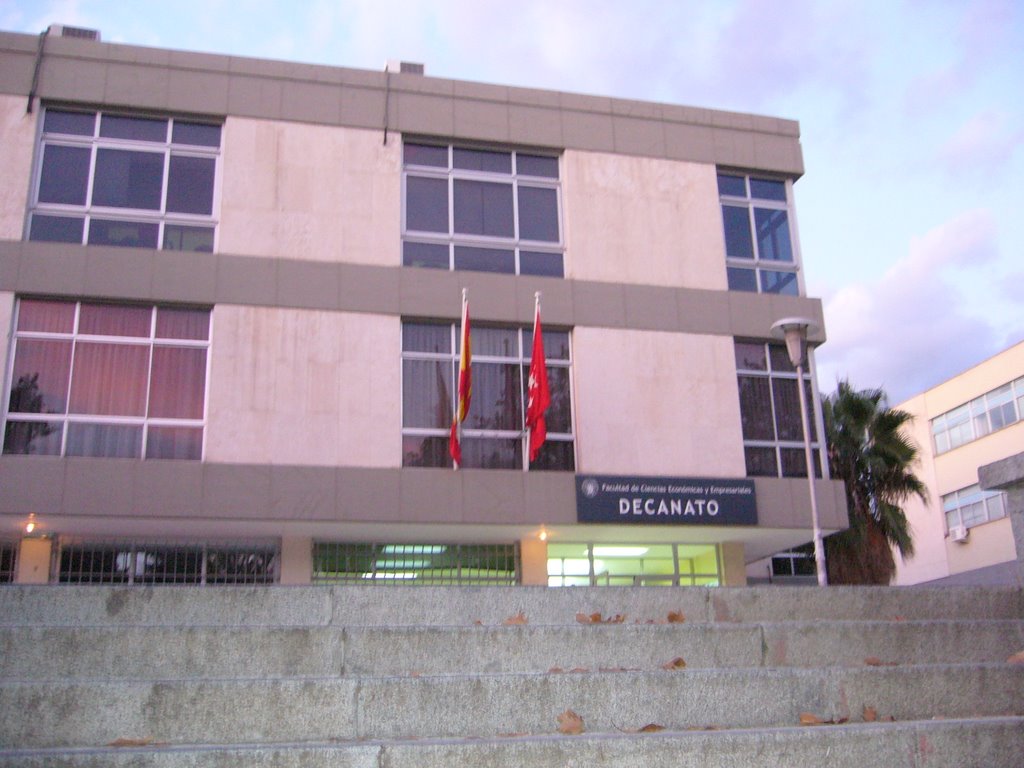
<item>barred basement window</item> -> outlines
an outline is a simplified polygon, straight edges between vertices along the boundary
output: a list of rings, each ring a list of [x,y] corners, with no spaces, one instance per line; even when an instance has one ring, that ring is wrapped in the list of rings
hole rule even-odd
[[[518,543],[510,544],[398,544],[321,542],[313,544],[313,582],[328,584],[393,585],[495,585],[510,586],[520,583],[521,566]]]
[[[213,252],[215,231],[214,205],[221,137],[221,125],[188,119],[129,115],[49,107],[44,110],[27,236],[28,240]]]
[[[472,395],[470,409],[462,431],[463,468],[522,469],[526,435],[524,418],[533,330],[472,325]],[[457,324],[403,323],[402,360],[403,382],[403,466],[428,467],[452,467],[448,438],[458,390],[453,386],[459,362],[459,337]],[[543,335],[551,403],[546,415],[547,439],[530,470],[575,470],[571,414],[569,333],[565,331],[544,330]]]
[[[18,454],[197,460],[202,456],[210,317],[210,310],[177,307],[96,303],[22,298],[18,302],[2,452]]]
[[[279,542],[187,542],[132,540],[85,541],[62,539],[54,554],[58,582],[63,583],[86,584],[187,584],[210,585],[270,584],[277,582],[280,556]]]
[[[747,476],[807,477],[807,470],[796,373],[784,346],[757,342],[735,341],[735,350]],[[815,465],[815,476],[821,477],[821,459],[810,373],[805,371],[804,381],[811,441]]]
[[[14,541],[0,540],[0,583],[8,583],[13,582],[16,569],[16,564],[18,547],[18,543]]]
[[[403,149],[403,262],[405,266],[564,277],[562,236],[559,208],[559,158],[552,156],[522,152],[443,146],[407,142]]]
[[[729,290],[796,295],[800,294],[797,260],[794,246],[795,240],[790,231],[787,182],[781,180],[756,178],[750,176],[720,172],[717,177],[724,225]]]

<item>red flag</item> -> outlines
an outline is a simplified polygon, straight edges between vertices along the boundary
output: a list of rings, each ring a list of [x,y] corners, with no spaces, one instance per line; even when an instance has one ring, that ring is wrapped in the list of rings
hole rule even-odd
[[[538,294],[535,310],[535,319],[533,331],[533,344],[528,383],[528,399],[526,415],[526,425],[530,433],[529,446],[529,459],[531,463],[535,461],[547,435],[545,413],[550,404],[550,398],[542,334],[539,300]]]
[[[468,414],[470,405],[472,388],[470,320],[468,310],[468,303],[467,290],[463,292],[460,360],[458,382],[458,403],[452,423],[450,435],[450,453],[456,469],[461,465],[462,460],[460,439],[461,435],[461,425]]]

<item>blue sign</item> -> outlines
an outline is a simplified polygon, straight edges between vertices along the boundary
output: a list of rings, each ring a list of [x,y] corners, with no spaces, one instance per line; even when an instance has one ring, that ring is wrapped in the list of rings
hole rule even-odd
[[[576,475],[577,522],[585,523],[656,524],[681,525],[757,525],[755,486],[753,480],[743,479],[646,477],[595,475]]]

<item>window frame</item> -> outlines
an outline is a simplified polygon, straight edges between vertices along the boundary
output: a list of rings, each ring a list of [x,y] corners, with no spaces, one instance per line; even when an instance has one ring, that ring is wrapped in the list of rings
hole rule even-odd
[[[994,388],[931,419],[930,428],[935,455],[940,455],[1024,421],[1024,375]],[[1011,406],[1015,418],[994,426],[992,414],[998,410],[1004,412],[1007,406]],[[1003,392],[1007,395],[1004,399]]]
[[[947,538],[952,527],[962,526],[968,529],[1007,517],[1007,500],[1005,492],[981,490],[979,483],[971,485],[941,496],[942,509],[946,526],[946,532]],[[970,522],[964,522],[964,512],[978,503],[984,512],[984,519],[975,518]]]
[[[743,270],[751,272],[754,276],[755,290],[729,286],[728,290],[768,294],[804,296],[805,290],[796,219],[793,201],[792,179],[759,174],[724,168],[719,168],[716,175],[719,191],[719,206],[722,214],[723,240],[728,282],[730,271]],[[785,211],[789,243],[792,259],[788,261],[762,257],[757,232],[756,214],[757,210]],[[752,259],[729,255],[725,210],[726,206],[746,209],[749,235],[751,239]],[[778,182],[784,185],[785,200],[776,200],[755,196],[752,191],[752,181]],[[776,290],[765,290],[765,275],[771,273],[792,275],[795,281],[795,292],[791,294]],[[744,196],[721,192],[721,180],[722,176],[742,180],[744,185]]]
[[[440,362],[449,372],[448,384],[449,412],[454,414],[458,395],[456,382],[459,363],[459,345],[461,341],[458,323],[403,318],[401,351],[402,369],[401,397],[402,448],[401,467],[424,466],[406,463],[405,438],[438,438],[448,442],[451,426],[437,427],[406,426],[406,362]],[[476,390],[478,380],[477,367],[484,365],[516,365],[519,371],[519,429],[484,429],[472,427],[468,416],[462,427],[463,468],[474,468],[467,461],[467,444],[476,439],[519,440],[515,466],[507,468],[522,471],[524,459],[528,454],[528,433],[525,426],[528,370],[530,366],[532,327],[479,323],[473,322],[474,336],[481,329],[491,328],[515,333],[518,347],[515,355],[496,355],[483,353],[474,341],[473,345],[472,364],[474,371],[474,397],[478,396]],[[542,329],[544,335],[565,334],[567,354],[565,358],[545,356],[545,363],[550,375],[552,369],[564,370],[569,401],[568,414],[570,432],[556,431],[549,419],[546,443],[566,443],[571,447],[572,466],[564,469],[543,470],[536,466],[530,468],[534,471],[575,471],[576,463],[575,417],[572,397],[573,385],[571,332],[555,327]],[[430,352],[407,350],[405,339],[406,329],[417,326],[447,328],[449,340],[446,351]],[[450,469],[452,465],[446,451],[447,462],[442,466]],[[471,404],[470,415],[475,410]]]
[[[549,150],[514,149],[435,142],[427,139],[406,138],[403,145],[401,205],[402,265],[452,270],[481,271],[505,274],[540,276],[564,278],[565,232],[561,183],[561,155]],[[512,214],[512,232],[510,236],[456,231],[456,204],[457,185],[461,183],[508,185],[511,191]],[[447,192],[447,231],[416,229],[409,228],[410,199],[409,194],[409,179],[444,181]],[[522,219],[520,213],[520,189],[550,190],[555,194],[555,212],[558,240],[533,240],[522,237]],[[509,155],[510,171],[470,169],[457,167],[456,152],[464,150]],[[479,267],[459,265],[459,248],[510,252],[512,269],[502,268],[497,256],[492,254],[496,268],[483,269]],[[417,264],[405,255],[406,244],[432,246],[447,249],[447,264],[430,264]],[[425,164],[407,160],[405,150],[409,146],[446,150],[446,166]],[[520,157],[549,158],[556,162],[556,176],[542,176],[520,171]],[[526,255],[530,257],[550,257],[552,268],[546,271],[523,267]]]
[[[44,106],[38,121],[30,194],[30,203],[25,220],[23,239],[38,242],[57,242],[75,244],[75,241],[53,238],[32,238],[33,224],[38,216],[80,221],[82,232],[77,244],[116,247],[153,247],[158,250],[186,250],[190,252],[216,252],[219,233],[219,216],[222,174],[223,123],[212,118],[83,108],[75,105],[52,104]],[[162,160],[158,208],[95,204],[93,200],[96,189],[98,165],[102,151],[159,154]],[[83,203],[54,202],[40,201],[47,147],[65,147],[88,150],[88,160]],[[213,167],[209,214],[168,210],[173,160],[178,158],[210,160]],[[103,136],[103,117],[164,121],[164,141]],[[156,226],[155,245],[128,243],[90,243],[91,236],[97,227],[108,223],[144,227]],[[92,134],[62,133],[45,129],[47,115],[57,112],[92,116]],[[217,146],[175,141],[175,126],[180,124],[216,127],[219,133]],[[189,229],[209,231],[209,246],[185,249],[169,247],[169,237],[186,235]]]
[[[775,367],[772,351],[789,361],[784,345],[761,340],[737,338],[734,342],[734,349],[740,344],[758,346],[762,348],[765,369],[742,367],[736,353],[737,389],[741,421],[741,435],[748,477],[807,477],[805,466],[805,474],[793,474],[785,472],[782,452],[799,450],[801,461],[805,464],[805,444],[802,431],[799,440],[779,438],[780,422],[777,412],[776,381],[798,381],[797,371],[788,365]],[[743,402],[741,381],[745,378],[766,380],[768,384],[768,391],[773,439],[749,438],[743,434]],[[827,456],[823,439],[823,422],[816,384],[812,351],[808,349],[808,360],[803,372],[803,380],[807,396],[806,403],[810,412],[807,416],[811,434],[812,457],[815,461],[815,478],[827,477],[828,469]],[[774,453],[775,474],[753,473],[747,453],[748,448],[772,449]]]
[[[0,444],[0,453],[11,455],[79,456],[68,452],[69,428],[75,425],[102,427],[114,426],[137,427],[141,430],[138,452],[133,455],[133,459],[202,461],[205,455],[209,409],[210,369],[210,352],[213,333],[213,308],[187,305],[156,304],[79,299],[55,299],[18,296],[12,318],[11,345],[7,363],[2,411],[3,423],[3,440]],[[82,365],[78,349],[82,345],[143,348],[147,350],[144,388],[145,408],[143,414],[73,412],[71,398],[76,365]],[[61,412],[43,411],[11,411],[11,400],[19,343],[34,341],[68,343],[65,401]],[[159,349],[199,350],[203,352],[203,380],[194,384],[202,390],[202,415],[198,418],[151,415],[153,388],[154,350]],[[91,333],[81,330],[82,305],[139,308],[147,309],[150,313],[148,336],[119,335],[110,333]],[[53,423],[61,432],[59,450],[55,453],[31,453],[7,452],[7,432],[12,423]],[[72,306],[71,330],[51,331],[25,330],[19,327],[23,301],[39,301]],[[148,457],[150,434],[152,428],[200,430],[198,455],[185,457]],[[157,328],[160,310],[171,311],[182,310],[206,313],[207,318],[206,339],[195,339],[158,335]]]

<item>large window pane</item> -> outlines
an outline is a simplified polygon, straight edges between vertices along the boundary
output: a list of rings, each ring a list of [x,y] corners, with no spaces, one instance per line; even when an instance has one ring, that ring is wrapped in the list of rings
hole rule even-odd
[[[43,421],[17,421],[9,420],[5,428],[3,452],[9,454],[52,456],[60,455],[62,438],[62,424]]]
[[[212,147],[220,147],[221,126],[210,124],[191,123],[177,120],[173,124],[172,143],[179,144]]]
[[[454,260],[455,268],[461,270],[478,271],[511,274],[515,273],[515,258],[514,251],[505,249],[456,246],[454,250]]]
[[[727,272],[728,289],[734,291],[757,292],[757,278],[756,271],[752,269],[728,267]]]
[[[803,441],[802,423],[799,404],[799,395],[796,379],[772,379],[778,440],[797,441]]]
[[[473,390],[469,416],[467,422],[471,428],[490,430],[521,430],[523,426],[521,408],[521,393],[520,366],[515,364],[495,364],[474,362],[472,367],[473,371]]]
[[[172,155],[170,159],[166,211],[173,212],[204,214],[212,214],[215,166],[215,159]]]
[[[560,441],[549,438],[542,446],[536,459],[530,463],[530,471],[550,470],[557,471],[575,471],[573,442],[569,441]]]
[[[403,367],[403,426],[417,428],[446,428],[450,426],[453,416],[452,366],[450,360],[405,360]]]
[[[154,459],[201,460],[203,431],[202,428],[151,426],[147,433],[146,458]]]
[[[559,161],[557,157],[529,155],[519,152],[516,158],[516,174],[555,179],[559,178]]]
[[[569,378],[569,368],[547,366],[550,401],[550,405],[545,417],[548,432],[571,433],[571,403]],[[528,376],[528,370],[526,366],[524,375]]]
[[[403,159],[406,165],[419,165],[444,168],[448,168],[448,148],[444,146],[435,146],[406,143],[403,148]]]
[[[738,380],[741,411],[742,431],[744,439],[757,440],[774,440],[775,436],[773,423],[770,386],[768,378],[760,377],[740,376]]]
[[[42,168],[40,174],[38,198],[39,202],[76,205],[85,205],[90,161],[90,152],[88,148],[71,147],[49,144],[44,147]]]
[[[746,190],[745,177],[719,173],[717,177],[719,194],[738,197],[746,197]]]
[[[209,339],[209,330],[210,316],[208,311],[200,310],[161,307],[157,308],[156,331],[156,338],[173,339],[204,340]]]
[[[764,344],[758,343],[753,343],[735,342],[735,353],[736,365],[738,370],[748,370],[767,371],[767,366],[765,356],[765,348]]]
[[[462,234],[471,234],[501,237],[514,237],[512,184],[456,180],[454,184],[454,232]]]
[[[101,119],[100,128],[100,135],[104,137],[155,142],[167,142],[167,119],[145,118],[108,114],[104,114]]]
[[[559,253],[520,251],[520,274],[529,275],[555,277],[564,277],[563,255]]]
[[[206,349],[155,346],[153,350],[148,416],[156,418],[202,419],[204,415],[204,399],[206,375]]]
[[[775,449],[771,447],[748,446],[744,448],[746,467],[746,474],[751,477],[775,477],[779,476]]]
[[[148,337],[151,331],[152,311],[150,307],[125,305],[103,304],[88,304],[82,303],[80,312],[79,329],[80,334],[139,337]]]
[[[453,151],[453,166],[459,169],[474,170],[507,174],[511,173],[512,169],[511,154],[507,152],[502,152],[461,148],[455,147]]]
[[[758,255],[760,259],[765,260],[789,262],[794,260],[790,240],[787,212],[783,210],[754,208],[754,213],[758,242]]]
[[[444,354],[451,352],[451,327],[447,325],[422,323],[403,323],[402,345],[403,351],[412,352],[420,352]]]
[[[445,435],[431,436],[404,436],[402,441],[403,449],[403,466],[410,467],[426,467],[430,468],[451,467],[452,463],[449,451],[449,437],[447,433]]]
[[[73,135],[92,136],[95,129],[95,113],[86,113],[47,109],[44,118],[44,132],[51,133]]]
[[[782,272],[767,270],[761,270],[761,289],[763,293],[771,293],[795,296],[799,295],[799,287],[796,272]]]
[[[446,179],[440,179],[409,176],[406,181],[406,226],[408,230],[447,233],[449,229],[448,210],[448,183]]]
[[[138,458],[141,452],[142,430],[141,426],[102,424],[92,424],[70,423],[68,429],[66,455],[71,456],[118,458]]]
[[[97,152],[96,167],[92,198],[93,205],[135,209],[160,210],[164,161],[164,155],[153,152],[117,150],[100,148]]]
[[[17,343],[10,389],[9,411],[19,413],[65,413],[67,405],[67,391],[71,360],[71,341],[19,339]]]
[[[753,242],[750,229],[749,214],[747,207],[723,205],[722,209],[724,222],[726,247],[726,253],[728,257],[754,259]]]
[[[785,182],[776,180],[771,180],[750,178],[751,198],[786,202],[786,197]]]
[[[214,227],[197,227],[166,224],[164,230],[163,249],[188,252],[201,252],[212,253],[214,248]]]
[[[53,333],[71,333],[74,329],[75,312],[76,306],[73,302],[21,299],[18,304],[18,315],[17,330],[22,331],[31,331]]]
[[[412,242],[404,242],[403,247],[403,265],[440,269],[450,269],[450,261],[449,246],[447,245]]]
[[[522,469],[522,460],[521,441],[517,438],[513,439],[493,438],[479,438],[464,436],[462,443],[463,467],[468,468],[511,469]]]
[[[71,387],[69,409],[70,413],[105,415],[143,416],[145,412],[149,359],[149,347],[141,345],[128,345],[86,342],[78,342],[75,349],[74,370]]]
[[[560,238],[557,202],[557,194],[554,189],[519,186],[519,212],[520,238],[526,240],[558,242]]]

